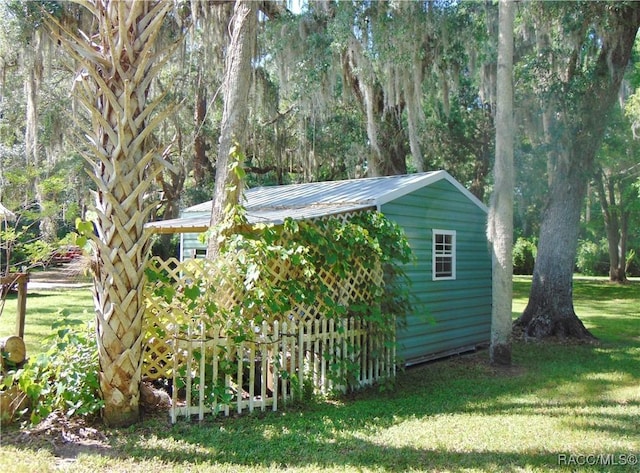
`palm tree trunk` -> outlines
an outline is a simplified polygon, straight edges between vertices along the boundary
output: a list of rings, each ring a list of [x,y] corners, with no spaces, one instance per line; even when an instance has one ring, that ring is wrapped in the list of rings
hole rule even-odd
[[[81,36],[49,18],[49,29],[84,68],[76,80],[75,93],[90,115],[90,124],[82,131],[89,137],[91,153],[86,156],[94,171],[96,215],[94,245],[94,296],[100,368],[100,388],[105,403],[103,418],[106,424],[112,426],[130,425],[138,420],[143,343],[142,322],[145,307],[142,294],[149,243],[144,227],[151,207],[144,201],[154,173],[160,169],[161,153],[148,138],[160,122],[171,110],[152,115],[163,97],[151,101],[148,96],[151,82],[170,50],[157,51],[155,46],[164,18],[172,6],[172,2],[125,2],[105,0],[91,0],[84,4],[94,16],[98,31]]]

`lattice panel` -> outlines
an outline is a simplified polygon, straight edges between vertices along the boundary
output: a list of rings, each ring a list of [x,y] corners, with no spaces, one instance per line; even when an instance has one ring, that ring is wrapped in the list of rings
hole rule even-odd
[[[219,326],[225,323],[224,319],[213,320],[209,308],[215,305],[219,313],[230,312],[243,301],[242,290],[237,290],[232,281],[243,280],[225,271],[218,270],[214,263],[205,259],[192,259],[182,262],[174,258],[164,261],[154,257],[149,263],[156,275],[146,288],[146,301],[147,307],[145,321],[146,345],[143,375],[150,379],[171,378],[174,365],[174,340],[184,340],[192,338],[193,327]],[[319,277],[327,287],[331,298],[343,306],[372,300],[372,288],[379,287],[384,279],[381,264],[369,264],[357,260],[351,265],[352,271],[344,278],[324,268],[319,268]],[[317,300],[310,304],[300,304],[290,301],[292,310],[281,314],[270,313],[266,307],[257,308],[261,317],[270,323],[298,322],[303,323],[320,319],[329,311],[323,300]],[[270,282],[276,286],[290,280],[299,280],[302,276],[300,269],[281,259],[272,259],[267,265]],[[185,299],[184,294],[190,291],[198,294],[195,300]],[[348,220],[352,214],[344,214],[341,219]]]

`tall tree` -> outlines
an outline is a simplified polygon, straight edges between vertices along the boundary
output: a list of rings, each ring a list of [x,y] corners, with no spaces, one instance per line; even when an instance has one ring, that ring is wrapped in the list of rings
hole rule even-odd
[[[470,187],[475,194],[482,197],[493,152],[493,93],[480,96],[478,83],[483,81],[487,89],[495,87],[495,48],[482,46],[487,33],[484,23],[485,12],[482,4],[429,1],[423,2],[336,2],[326,0],[310,3],[300,16],[289,15],[267,29],[271,36],[269,59],[277,63],[281,99],[287,109],[291,100],[296,105],[293,115],[311,125],[312,157],[322,156],[324,143],[348,142],[342,153],[333,146],[329,150],[346,159],[341,163],[332,163],[332,170],[341,169],[350,176],[363,174],[362,168],[370,175],[389,174],[445,168]],[[341,119],[347,117],[357,123],[358,133],[350,122],[342,122],[351,134],[339,133],[323,140],[322,135]],[[493,76],[482,73],[486,62],[493,63]],[[335,109],[349,112],[336,117]],[[306,162],[297,155],[298,162]]]
[[[241,183],[237,173],[231,170],[229,157],[234,141],[241,144],[243,140],[248,111],[248,97],[251,81],[251,63],[256,35],[257,9],[257,3],[251,0],[236,0],[230,26],[231,37],[225,62],[225,73],[223,85],[224,104],[221,128],[221,132],[216,170],[215,191],[210,224],[214,228],[222,222],[229,206],[238,203],[241,195]],[[214,231],[208,242],[208,258],[215,259],[219,252],[220,240]]]
[[[108,426],[122,426],[136,422],[139,417],[139,400],[142,360],[142,320],[145,308],[142,295],[145,263],[148,257],[149,239],[144,229],[151,208],[144,198],[154,175],[163,166],[162,150],[152,144],[151,134],[161,121],[172,112],[170,108],[160,111],[163,97],[150,98],[151,83],[174,48],[157,49],[157,40],[167,14],[173,6],[171,2],[90,0],[80,2],[93,16],[96,30],[77,33],[49,16],[49,31],[61,41],[80,67],[73,92],[91,116],[87,124],[77,123],[89,140],[89,152],[86,157],[93,167],[93,179],[96,185],[95,206],[97,217],[95,224],[93,273],[94,277],[94,296],[100,368],[100,389],[105,402],[103,417]]]
[[[514,136],[513,113],[513,32],[515,3],[511,0],[499,0],[499,25],[497,89],[496,126],[496,137],[494,175],[494,189],[492,195],[488,223],[488,238],[492,245],[493,265],[492,317],[490,354],[491,362],[498,365],[511,365],[511,343],[512,311],[511,313],[513,261],[512,257],[513,235],[513,205],[514,183],[513,150]]]
[[[640,165],[637,161],[640,144],[633,137],[630,120],[626,117],[618,107],[614,116],[607,130],[603,145],[598,155],[598,162],[594,179],[596,192],[602,213],[608,245],[609,263],[609,281],[623,283],[627,282],[627,255],[630,226],[640,207],[634,181],[640,173]]]
[[[593,173],[596,153],[600,146],[611,109],[615,103],[640,23],[640,4],[635,2],[588,2],[584,3],[554,2],[541,2],[531,5],[534,24],[525,29],[535,41],[531,61],[522,69],[533,77],[534,91],[540,98],[548,162],[548,202],[542,216],[538,248],[529,303],[516,323],[527,336],[542,338],[550,336],[589,338],[593,337],[575,313],[573,303],[572,280],[576,254],[581,210],[586,194],[587,184]]]
[[[24,118],[15,130],[25,130],[20,139],[24,144],[24,159],[19,171],[30,174],[24,193],[29,195],[24,204],[30,206],[31,194],[34,201],[33,209],[37,210],[39,222],[39,238],[50,243],[56,241],[61,203],[52,198],[51,185],[56,178],[54,167],[60,159],[59,147],[62,141],[61,111],[65,100],[57,91],[58,87],[53,85],[55,80],[63,81],[67,78],[57,72],[60,65],[60,59],[57,54],[58,48],[43,32],[39,19],[42,15],[41,8],[53,13],[63,8],[56,2],[10,2],[4,1],[1,8],[4,17],[3,32],[11,42],[6,44],[0,39],[0,67],[3,85],[0,94],[0,102],[5,102],[3,107],[2,120],[13,121],[15,112],[5,115],[4,111],[13,106],[3,100],[7,91],[7,99],[21,76],[23,83],[18,110],[24,110]]]

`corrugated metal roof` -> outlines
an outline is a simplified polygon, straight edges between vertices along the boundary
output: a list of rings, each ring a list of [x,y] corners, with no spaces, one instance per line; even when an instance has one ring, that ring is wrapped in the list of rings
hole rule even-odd
[[[404,175],[320,182],[263,187],[258,187],[246,190],[244,203],[249,223],[281,223],[286,218],[305,219],[354,211],[365,208],[379,208],[384,204],[423,187],[443,179],[448,180],[477,205],[485,211],[487,207],[444,170]],[[212,200],[184,209],[183,218],[149,223],[148,227],[159,233],[188,232],[200,232],[208,229]]]
[[[310,205],[302,208],[260,209],[247,210],[246,214],[248,223],[252,224],[261,223],[269,223],[278,224],[283,223],[286,218],[292,218],[296,220],[303,220],[355,211],[366,208],[375,208],[375,206],[369,204],[357,205],[342,204],[340,205]],[[192,216],[185,216],[181,218],[160,221],[148,223],[146,227],[157,233],[183,233],[187,232],[200,233],[204,232],[209,229],[210,219],[210,203],[209,205],[209,211],[201,210],[197,212],[189,212],[195,214]]]

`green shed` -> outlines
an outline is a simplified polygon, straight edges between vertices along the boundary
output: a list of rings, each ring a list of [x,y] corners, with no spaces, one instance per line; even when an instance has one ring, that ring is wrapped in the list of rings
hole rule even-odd
[[[410,278],[414,309],[403,327],[398,327],[399,358],[409,365],[473,349],[488,342],[490,338],[492,281],[492,260],[486,236],[487,207],[444,170],[406,175],[252,188],[245,192],[247,216],[250,223],[264,222],[281,223],[287,217],[301,220],[373,209],[378,210],[404,229],[417,261],[404,269]],[[181,218],[149,224],[153,231],[160,233],[181,233],[180,258],[205,256],[205,247],[197,237],[208,228],[212,201],[184,209]]]

